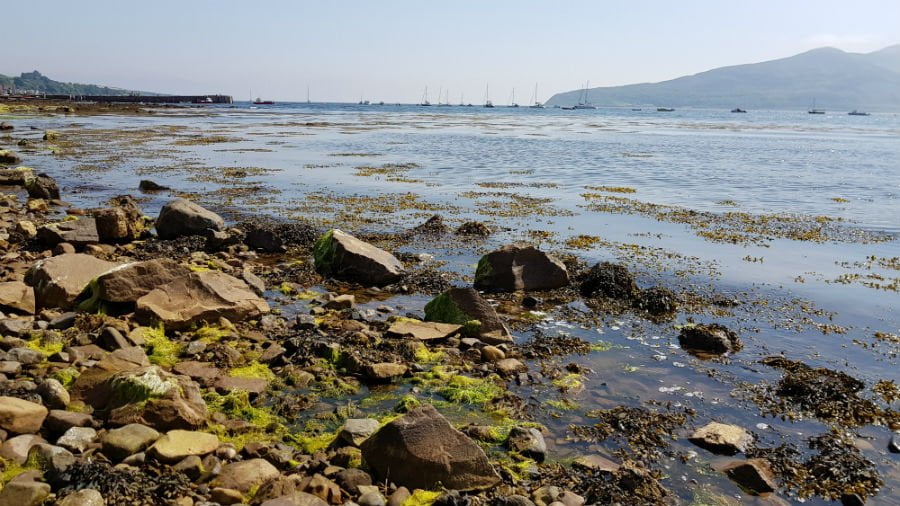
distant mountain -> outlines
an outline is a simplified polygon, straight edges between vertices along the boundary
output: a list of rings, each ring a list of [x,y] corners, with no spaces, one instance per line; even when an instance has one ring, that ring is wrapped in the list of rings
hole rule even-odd
[[[820,48],[786,58],[759,63],[724,67],[668,81],[588,89],[588,101],[596,105],[645,105],[675,107],[694,107],[762,109],[805,109],[815,99],[818,108],[834,111],[857,109],[869,111],[900,111],[900,44],[867,54],[849,53],[833,48]],[[581,91],[576,90],[557,94],[548,100],[549,105],[569,106],[578,102]]]
[[[96,95],[114,95],[118,96],[136,93],[144,95],[154,95],[154,93],[142,92],[135,92],[131,90],[87,84],[67,83],[52,80],[36,71],[23,73],[18,77],[10,77],[0,74],[0,90],[4,91],[11,89],[19,91],[36,92],[51,94]]]

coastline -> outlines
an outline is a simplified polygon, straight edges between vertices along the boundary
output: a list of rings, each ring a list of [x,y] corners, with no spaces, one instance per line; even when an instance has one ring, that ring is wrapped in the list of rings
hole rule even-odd
[[[607,494],[623,494],[623,481],[637,473],[649,494],[648,503],[659,502],[667,494],[689,499],[690,489],[666,479],[661,482],[673,491],[668,493],[656,488],[663,477],[654,466],[656,461],[675,462],[689,456],[683,472],[698,477],[697,470],[712,464],[697,460],[697,451],[685,439],[692,427],[701,427],[710,418],[737,419],[744,428],[753,432],[761,449],[775,447],[781,441],[799,445],[787,435],[801,427],[814,433],[822,433],[829,425],[858,427],[866,436],[882,442],[889,433],[854,415],[857,409],[870,410],[871,406],[857,404],[857,393],[848,385],[835,385],[842,402],[849,402],[849,418],[809,415],[810,406],[799,400],[793,405],[757,381],[762,378],[776,385],[785,379],[780,371],[795,368],[789,374],[802,375],[810,372],[790,365],[760,373],[755,384],[747,385],[746,363],[732,364],[729,359],[691,362],[690,366],[664,370],[654,367],[653,362],[676,361],[686,360],[673,346],[659,347],[663,332],[669,342],[677,342],[678,328],[688,322],[682,319],[665,321],[661,324],[617,301],[595,300],[591,297],[583,298],[573,289],[536,293],[537,305],[528,307],[522,294],[492,294],[491,298],[518,339],[501,351],[505,357],[520,359],[529,371],[524,378],[497,372],[495,361],[484,360],[483,343],[478,357],[466,351],[474,348],[468,344],[450,340],[441,345],[420,347],[404,356],[402,340],[386,338],[385,315],[411,315],[421,319],[423,304],[451,285],[469,284],[474,273],[473,265],[481,255],[501,246],[496,239],[462,238],[451,230],[471,218],[471,213],[455,211],[449,204],[430,202],[424,199],[402,196],[412,194],[407,192],[399,197],[389,195],[383,198],[368,195],[337,198],[333,195],[324,195],[307,202],[308,208],[298,204],[290,211],[315,225],[309,226],[297,221],[288,221],[282,228],[269,224],[261,228],[278,231],[291,241],[287,253],[239,256],[242,240],[228,244],[234,238],[223,238],[219,247],[236,248],[225,258],[199,250],[206,249],[206,240],[185,240],[169,245],[154,240],[130,250],[125,248],[101,248],[96,254],[110,258],[124,255],[140,259],[167,257],[183,261],[191,265],[194,273],[203,269],[236,273],[250,262],[269,288],[265,293],[266,300],[282,312],[265,322],[238,324],[237,331],[241,338],[226,337],[226,341],[244,342],[244,331],[269,344],[266,349],[307,336],[291,345],[299,348],[291,350],[306,369],[293,382],[306,380],[314,386],[299,396],[289,389],[262,394],[266,401],[243,407],[243,414],[255,420],[272,421],[272,413],[303,412],[312,405],[320,413],[331,413],[332,419],[302,415],[293,427],[276,430],[274,435],[300,448],[298,455],[312,455],[307,463],[316,461],[316,452],[328,449],[336,436],[337,422],[363,414],[369,416],[377,413],[382,416],[380,423],[396,416],[394,405],[408,403],[406,394],[383,394],[385,388],[361,371],[378,360],[399,360],[407,369],[393,385],[393,389],[412,392],[414,396],[432,400],[457,426],[474,420],[477,428],[487,420],[505,432],[515,427],[534,428],[530,424],[537,423],[545,427],[542,437],[550,440],[551,464],[539,466],[535,459],[521,457],[504,449],[505,442],[488,439],[484,442],[495,468],[500,470],[504,487],[484,494],[491,499],[519,492],[526,496],[534,496],[542,486],[554,485],[568,487],[572,493],[600,501]],[[629,266],[638,273],[638,281],[644,287],[663,284],[677,290],[681,305],[678,313],[707,321],[755,318],[751,324],[738,324],[740,332],[755,355],[766,349],[767,343],[756,343],[749,331],[755,327],[783,328],[795,320],[804,333],[840,334],[839,325],[831,324],[828,311],[807,305],[804,301],[794,303],[774,297],[767,288],[750,294],[720,289],[713,274],[706,279],[709,286],[687,290],[697,278],[702,279],[718,268],[714,265],[690,256],[636,247],[624,241],[611,241],[596,235],[583,234],[564,240],[551,240],[553,236],[530,233],[541,229],[540,222],[529,230],[505,230],[508,226],[504,220],[552,220],[565,218],[566,212],[549,202],[513,196],[508,186],[481,186],[470,191],[482,193],[473,197],[485,199],[496,212],[487,226],[495,229],[501,243],[509,242],[511,237],[528,239],[562,258],[574,279],[583,279],[591,263],[577,256],[582,249],[599,246],[636,261]],[[386,292],[322,280],[309,265],[313,239],[326,229],[335,226],[341,228],[349,226],[351,233],[396,255],[409,265],[418,265],[405,290],[402,284]],[[250,176],[262,177],[274,175],[273,171],[236,169],[230,173],[204,173],[199,165],[180,168],[219,186],[219,202],[208,206],[227,217],[232,209],[265,208],[268,202],[259,195],[271,189],[264,183],[242,183]],[[743,243],[743,247],[753,247],[754,238],[771,244],[773,236],[787,242],[799,238],[830,243],[843,240],[840,232],[830,235],[811,235],[801,226],[808,221],[783,220],[779,222],[767,218],[760,228],[776,223],[777,228],[741,229],[741,236],[726,235],[721,239]],[[585,198],[588,206],[599,201],[614,205],[600,210],[612,214],[636,215],[648,221],[664,221],[667,216],[684,214],[675,209],[652,207],[628,201],[622,188],[610,187],[593,192],[599,197]],[[227,131],[197,135],[191,132],[173,128],[153,131],[144,130],[142,135],[152,138],[177,137],[174,144],[200,150],[227,146],[236,140]],[[61,131],[57,139],[36,141],[36,145],[45,150],[48,143],[58,147],[52,156],[79,157],[86,153],[91,156],[110,147],[115,133],[107,129],[99,134],[108,137],[92,147],[89,143],[77,142],[78,133]],[[586,468],[579,474],[570,467],[568,460],[587,455],[578,452],[601,453],[605,458],[616,459],[623,467],[612,473],[613,480],[603,480],[610,488],[585,489],[583,483],[594,483],[599,479],[597,473],[609,472]],[[671,393],[684,390],[684,385],[699,381],[694,374],[702,371],[714,380],[699,387],[697,398],[727,398],[735,393],[751,402],[729,406],[721,413],[705,403],[695,407],[691,397],[678,397],[674,402]],[[358,176],[394,178],[399,184],[414,178],[409,172],[416,168],[409,165],[367,165]],[[784,416],[804,415],[805,420],[791,424],[767,418],[766,429],[755,429],[747,423],[756,415],[736,416],[731,410],[755,412],[757,408]],[[288,360],[273,366],[256,367],[244,352],[244,364],[229,369],[253,368],[242,372],[257,380],[273,375],[285,378],[284,368],[297,365]],[[808,490],[809,483],[801,476],[788,476],[779,468],[779,479],[788,495],[814,492],[820,495],[834,494],[836,490]],[[338,294],[352,293],[356,296],[355,309],[340,310],[336,313],[323,313],[319,310],[331,303],[327,292]],[[615,427],[608,416],[619,417],[626,428],[622,441],[610,437],[615,431],[574,430],[574,439],[567,431],[566,426],[596,427],[604,424]],[[459,374],[473,378],[472,388],[475,402],[454,402],[456,390],[448,390],[458,379]],[[838,461],[860,463],[854,445],[838,438],[827,442],[826,446],[839,453]],[[407,223],[420,223],[435,212],[450,215],[448,231],[435,226],[416,232]],[[190,333],[170,335],[165,338],[186,344],[203,339],[202,334],[217,335],[227,329],[202,327]],[[604,330],[603,338],[593,341],[560,333],[542,336],[575,324],[589,331]],[[157,201],[165,201],[179,195],[201,200],[205,206],[217,190],[201,195],[176,191],[150,195]],[[341,351],[352,353],[365,351],[375,343],[374,356],[363,356],[363,362],[349,368]],[[650,387],[668,375],[677,375],[681,369],[693,371],[681,377],[683,385],[663,385],[655,394]],[[728,488],[729,480],[723,475],[719,475],[703,485],[713,489]],[[753,455],[770,457],[777,465],[790,462],[791,456],[756,451]],[[874,401],[886,413],[880,421],[885,424],[897,414],[889,410],[892,400],[880,401]],[[677,436],[674,445],[665,438],[654,436],[660,426]],[[325,341],[312,347],[308,341],[309,325],[321,331],[312,333]],[[874,493],[873,483],[858,476],[854,486],[865,482],[865,493]],[[659,275],[681,270],[686,272],[684,285],[677,284],[678,275]],[[139,135],[129,133],[116,143],[130,143],[140,139]],[[703,226],[696,229],[706,232],[713,217],[701,214]],[[110,185],[118,193],[135,193],[134,188],[117,187],[115,181]],[[312,474],[320,467],[300,464],[301,473]],[[366,220],[366,213],[373,207],[382,219]],[[386,303],[387,298],[394,311],[379,314],[378,308]],[[752,214],[736,214],[731,217],[744,224]],[[342,158],[366,158],[365,154],[346,152]],[[845,240],[851,244],[867,236],[852,234]],[[300,318],[311,310],[320,314],[318,319]],[[370,336],[347,335],[348,326]],[[647,375],[647,380],[632,380],[627,377],[632,374]],[[721,229],[735,231],[734,222],[724,222]],[[87,192],[78,198],[85,201],[98,200]],[[436,258],[436,263],[418,255],[429,249],[427,254]],[[333,448],[324,458],[333,459],[340,453]],[[91,170],[79,170],[77,174],[93,178]],[[378,340],[385,340],[392,344],[379,350]],[[346,401],[347,394],[357,385],[361,388]],[[569,444],[569,439],[586,441],[585,445]],[[675,223],[700,223],[693,215],[690,222],[674,220]],[[71,176],[50,173],[61,181]],[[257,229],[246,225],[242,231],[246,234]],[[647,267],[655,263],[660,266],[656,273]],[[29,165],[27,150],[23,155],[23,165]],[[880,463],[880,470],[891,469],[892,465]],[[643,347],[660,352],[635,352]],[[629,405],[617,411],[617,401]],[[794,354],[790,360],[801,360],[807,358]],[[778,309],[764,309],[771,301]],[[99,178],[110,172],[95,171]],[[552,420],[564,420],[553,425],[547,427]],[[386,496],[397,491],[381,490]],[[611,378],[601,373],[615,371]],[[286,429],[293,439],[284,439]],[[222,402],[217,397],[206,403]],[[255,456],[244,448],[246,457]],[[221,192],[221,188],[229,188],[231,192]],[[304,430],[295,430],[302,422]],[[449,366],[447,371],[434,368]],[[860,464],[867,473],[871,468]],[[665,229],[667,234],[676,234],[670,229]],[[613,357],[603,359],[604,352]],[[319,398],[311,401],[310,393]],[[502,204],[491,204],[501,198]],[[140,111],[128,110],[138,116]],[[679,388],[665,391],[661,388]]]

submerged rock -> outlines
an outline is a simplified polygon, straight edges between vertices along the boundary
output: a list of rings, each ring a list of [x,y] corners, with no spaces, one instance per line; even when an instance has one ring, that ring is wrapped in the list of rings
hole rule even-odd
[[[547,290],[567,286],[569,282],[567,269],[558,259],[531,246],[507,245],[484,256],[479,260],[475,275],[474,287],[481,290],[508,292],[522,290]]]
[[[682,348],[690,352],[711,354],[718,355],[740,350],[742,346],[739,338],[734,332],[719,324],[697,324],[683,327],[680,332],[679,337],[679,342]]]
[[[399,281],[404,273],[403,264],[395,257],[389,253],[337,229],[332,229],[320,237],[316,242],[314,248],[314,257],[316,270],[321,274],[366,285],[382,286]]]
[[[736,461],[723,467],[723,472],[731,479],[749,492],[757,495],[760,494],[773,492],[777,490],[777,485],[774,474],[768,461],[761,458],[756,458],[743,461]]]
[[[593,266],[584,276],[580,286],[580,293],[585,297],[601,296],[611,299],[630,302],[636,299],[639,292],[633,275],[624,265],[607,262],[601,262]]]
[[[492,232],[488,226],[480,222],[470,221],[462,224],[456,229],[455,234],[460,235],[478,236],[483,237],[489,236]]]
[[[424,405],[389,423],[367,439],[362,445],[363,458],[379,479],[388,479],[400,485],[431,490],[439,484],[449,489],[460,490],[478,490],[488,488],[498,483],[500,478],[490,464],[483,450],[471,439],[451,426],[449,422],[431,405]]]
[[[8,164],[6,165],[16,164],[21,162],[21,158],[15,153],[9,150],[0,150],[0,164]]]
[[[653,287],[641,291],[634,303],[636,307],[642,309],[655,316],[668,315],[673,313],[677,310],[678,304],[678,297],[669,289],[662,287]]]
[[[171,188],[156,183],[150,180],[141,180],[138,185],[138,189],[143,192],[155,192],[167,190]]]
[[[179,198],[168,203],[162,208],[156,222],[155,226],[160,239],[173,239],[181,236],[200,235],[206,235],[210,230],[219,231],[225,228],[224,220],[218,215],[189,200]]]
[[[34,289],[36,309],[57,307],[64,308],[70,308],[78,296],[91,280],[117,266],[118,264],[102,260],[87,254],[64,254],[39,261],[34,264],[26,275],[25,282],[31,285]]]
[[[168,329],[182,329],[200,322],[213,322],[223,317],[233,322],[255,317],[269,312],[269,305],[243,281],[217,270],[189,274],[152,290],[136,301],[136,318],[140,321],[153,325],[161,323]]]
[[[479,336],[486,344],[498,344],[512,341],[509,331],[500,319],[493,307],[475,290],[471,288],[452,288],[437,296],[425,306],[425,320],[429,321],[461,325],[466,334]]]
[[[753,436],[739,426],[719,423],[717,422],[711,422],[697,430],[688,438],[691,442],[714,453],[729,455],[733,455],[737,453],[746,452],[753,441]]]

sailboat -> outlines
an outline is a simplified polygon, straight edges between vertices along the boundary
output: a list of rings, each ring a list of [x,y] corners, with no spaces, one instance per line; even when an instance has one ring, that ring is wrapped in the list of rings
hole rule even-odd
[[[854,110],[848,113],[848,115],[855,116],[870,116],[870,113],[854,109]]]
[[[594,110],[596,107],[588,102],[587,98],[588,96],[589,80],[580,94],[579,101],[573,108],[577,110],[582,109]]]
[[[310,101],[309,86],[307,86],[306,101],[307,105],[308,104],[312,103]]]
[[[370,103],[370,101],[366,100],[363,99],[363,94],[361,94],[361,97],[359,103],[358,101],[358,105],[369,105]]]
[[[814,97],[812,106],[813,107],[808,110],[808,114],[825,114],[825,110],[816,108],[816,100]]]
[[[423,106],[431,106],[431,104],[428,100],[428,92],[427,87],[426,85],[423,95],[421,103],[418,105]]]
[[[515,101],[515,89],[513,88],[512,90],[510,102],[510,107],[514,108],[518,108],[519,106]]]
[[[532,101],[532,105],[529,106],[529,108],[534,108],[543,109],[544,105],[540,102],[537,99],[537,90],[538,86],[536,82]]]
[[[451,105],[449,101],[449,88],[445,93],[445,99],[443,103],[441,102],[440,95],[439,98],[438,106],[447,107]]]
[[[486,85],[486,89],[484,107],[487,108],[493,108],[494,106],[489,98],[489,85]]]

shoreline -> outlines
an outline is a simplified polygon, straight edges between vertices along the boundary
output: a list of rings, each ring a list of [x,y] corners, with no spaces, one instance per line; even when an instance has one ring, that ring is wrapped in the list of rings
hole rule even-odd
[[[549,399],[559,404],[550,406],[549,410],[565,420],[567,413],[573,410],[581,412],[580,408],[575,408],[568,402],[573,400],[567,396],[571,393],[577,395],[585,390],[584,385],[591,374],[589,364],[572,363],[572,368],[560,362],[551,364],[541,363],[555,354],[554,349],[567,350],[581,350],[589,354],[600,354],[605,353],[593,347],[605,348],[607,345],[603,341],[592,343],[580,338],[567,339],[562,336],[549,340],[544,347],[550,346],[550,356],[544,356],[538,351],[531,351],[521,346],[524,342],[508,346],[507,350],[500,349],[505,358],[508,354],[512,357],[522,358],[529,371],[524,382],[513,375],[513,381],[507,380],[506,385],[498,378],[493,380],[491,374],[496,374],[496,363],[484,360],[484,347],[489,346],[484,344],[473,347],[463,343],[463,339],[459,339],[459,342],[449,341],[437,347],[436,349],[426,344],[424,352],[413,351],[412,358],[403,357],[402,340],[391,340],[384,336],[386,331],[383,321],[383,316],[378,316],[379,310],[372,305],[382,306],[379,298],[384,296],[385,291],[375,292],[364,289],[349,290],[357,293],[359,297],[356,313],[362,318],[355,318],[352,308],[346,312],[328,316],[318,322],[314,316],[311,323],[307,317],[303,323],[299,317],[293,322],[293,327],[289,332],[298,332],[300,336],[309,329],[309,325],[324,331],[326,335],[326,340],[331,339],[332,344],[339,343],[340,349],[344,349],[352,353],[364,349],[367,345],[367,341],[357,342],[352,339],[364,339],[360,336],[345,336],[340,333],[346,331],[345,325],[358,327],[359,322],[363,323],[365,328],[355,330],[365,335],[367,331],[375,335],[366,337],[365,339],[385,340],[392,342],[399,341],[385,350],[381,350],[382,356],[377,354],[369,360],[386,360],[390,357],[394,360],[400,360],[400,362],[375,362],[379,363],[397,363],[405,366],[410,373],[405,372],[399,376],[406,378],[397,382],[401,389],[413,387],[418,387],[422,391],[429,393],[430,397],[425,397],[438,401],[437,405],[445,411],[452,412],[459,410],[477,413],[482,412],[480,416],[497,411],[496,407],[487,410],[482,406],[465,406],[472,403],[461,403],[448,400],[444,394],[453,398],[462,391],[465,396],[473,396],[478,400],[485,399],[479,395],[487,395],[487,402],[502,401],[499,407],[504,410],[508,410],[506,417],[501,419],[499,425],[504,431],[517,427],[524,429],[529,428],[526,422],[537,414],[537,418],[551,420],[543,410],[523,410],[524,399],[517,394],[526,394],[530,389],[534,389],[538,392],[553,390],[561,394],[559,399]],[[671,413],[669,409],[665,408],[658,410],[645,407],[629,407],[629,410],[611,411],[616,408],[611,408],[610,413],[599,413],[599,419],[604,420],[606,415],[612,414],[628,421],[627,427],[634,432],[625,435],[627,441],[621,445],[623,449],[629,449],[633,452],[621,453],[614,453],[610,451],[603,453],[606,457],[618,459],[622,467],[611,473],[612,481],[607,478],[603,478],[603,482],[612,487],[608,489],[593,489],[583,488],[577,481],[568,481],[566,487],[571,487],[570,493],[588,497],[594,500],[599,500],[606,496],[602,494],[622,494],[627,493],[618,487],[623,486],[624,481],[635,474],[642,477],[640,482],[651,495],[649,504],[662,500],[666,493],[656,488],[659,484],[656,480],[662,476],[653,474],[658,471],[650,463],[648,471],[643,467],[654,458],[659,458],[671,451],[667,442],[655,439],[651,435],[654,425],[661,424],[665,426],[672,424],[668,430],[677,431],[683,436],[687,436],[686,429],[687,417],[683,420],[679,417],[679,413]],[[282,231],[274,235],[283,234],[299,242],[293,243],[300,248],[292,253],[282,254],[280,263],[277,256],[271,258],[277,260],[273,266],[266,265],[256,266],[262,270],[259,277],[263,278],[268,286],[277,290],[269,290],[265,292],[267,301],[273,304],[278,303],[284,311],[289,309],[300,314],[305,310],[312,309],[315,313],[317,308],[325,307],[335,301],[328,300],[322,292],[309,293],[310,289],[314,290],[324,285],[329,291],[333,291],[337,294],[348,291],[346,286],[339,283],[335,284],[329,282],[323,283],[311,269],[308,258],[312,247],[312,240],[314,234],[317,238],[319,233],[313,234],[311,229],[300,224],[294,223],[284,227]],[[498,445],[496,440],[491,444],[489,439],[486,446],[495,468],[500,469],[504,486],[512,488],[501,488],[493,493],[488,493],[487,497],[495,499],[494,495],[504,494],[509,495],[515,491],[521,491],[523,495],[536,497],[541,485],[558,484],[565,481],[561,473],[573,471],[562,471],[566,466],[561,467],[558,461],[549,466],[541,466],[533,459],[524,459],[520,460],[503,447],[505,441]],[[317,362],[304,364],[308,370],[303,371],[314,378],[307,380],[320,388],[318,394],[346,394],[355,382],[360,382],[358,378],[363,377],[362,395],[359,399],[360,404],[366,399],[378,398],[365,387],[366,382],[373,386],[378,382],[373,382],[371,376],[367,378],[365,373],[357,373],[344,374],[344,372],[355,370],[347,367],[340,353],[335,357],[333,348],[326,347],[323,349],[314,347],[306,349],[307,355],[302,360],[312,357],[318,357],[318,360],[333,360],[333,364]],[[639,328],[645,324],[646,317],[641,313],[631,314],[630,303],[622,307],[621,301],[595,301],[590,298],[584,300],[576,293],[572,291],[558,293],[554,292],[538,293],[536,298],[543,299],[534,309],[548,313],[560,313],[562,309],[571,309],[573,304],[577,306],[582,303],[587,303],[595,316],[584,321],[585,325],[602,329],[606,328],[619,327],[623,325],[610,325],[606,323],[590,322],[598,316],[601,322],[611,318],[614,322],[621,318],[634,321],[630,322]],[[132,251],[115,249],[113,255],[120,255],[124,253],[131,255],[135,253],[145,254],[147,258],[158,257],[180,257],[186,259],[190,259],[188,263],[192,265],[194,273],[224,270],[228,272],[237,272],[237,267],[231,265],[232,259],[240,264],[253,263],[253,256],[242,257],[234,253],[239,253],[239,249],[233,251],[228,258],[220,258],[213,254],[202,253],[197,250],[205,248],[206,240],[201,241],[189,240],[187,242],[170,248],[165,246],[160,241],[151,241],[147,244],[152,247],[149,251],[143,252],[140,247]],[[521,332],[533,336],[531,342],[540,342],[540,334],[534,334],[535,324],[542,325],[548,324],[543,315],[537,314],[531,309],[523,308],[524,298],[520,295],[509,296],[491,295],[502,316],[507,323],[515,329],[515,333]],[[434,230],[402,237],[399,230],[394,230],[393,234],[378,234],[370,233],[360,237],[383,247],[388,250],[396,253],[408,264],[419,261],[412,254],[402,255],[410,244],[420,249],[431,241],[445,241],[453,237],[452,232],[448,235],[438,234],[433,234]],[[426,264],[423,268],[416,283],[411,283],[412,290],[400,290],[392,292],[394,298],[399,298],[401,305],[411,304],[403,298],[408,293],[420,290],[420,294],[412,296],[423,300],[418,306],[448,287],[447,279],[441,279],[440,270]],[[311,450],[323,450],[321,443],[329,438],[335,438],[334,425],[335,421],[331,421],[331,427],[326,423],[314,430],[301,432],[300,436],[306,439],[294,440],[295,445],[302,447],[300,455],[315,453]],[[284,393],[280,395],[276,391],[270,400],[272,404],[268,406],[241,406],[244,415],[248,415],[252,419],[263,419],[270,420],[271,413],[266,410],[276,406],[282,406],[278,403],[288,403],[289,410],[298,408],[296,404],[289,404],[298,400],[293,399],[286,399]],[[205,338],[196,334],[211,334],[205,337],[212,342],[206,345],[215,344],[214,336],[222,333],[223,328],[199,331],[206,327],[201,327],[191,335],[179,334],[162,337],[156,336],[155,339],[169,339],[187,345],[191,343],[200,341]],[[698,309],[689,310],[693,313],[703,315],[704,319],[715,320],[718,313],[728,310],[730,301],[719,301],[721,305],[713,300],[699,303]],[[262,329],[270,335],[263,337],[263,342],[270,343],[266,349],[283,342],[288,342],[292,338],[296,339],[299,335],[285,334],[279,334],[279,332],[288,332],[285,328],[280,330],[280,324],[273,323],[274,327]],[[827,447],[843,452],[840,458],[848,462],[859,462],[851,448],[845,441],[835,440],[829,440]],[[232,370],[250,366],[249,370],[241,371],[238,375],[244,374],[255,380],[264,379],[257,376],[268,376],[266,370],[272,371],[266,366],[259,368],[249,360],[250,365],[230,368]],[[761,395],[761,408],[765,405],[767,409],[783,410],[785,406],[779,406],[777,402],[768,402],[773,399],[765,400],[773,393],[765,390],[753,392],[751,388],[748,395]],[[857,395],[850,385],[837,384],[836,386],[843,400],[849,399],[854,410],[860,406],[855,405]],[[588,266],[582,261],[577,263],[572,256],[565,261],[574,278],[583,276]],[[585,470],[579,475],[583,481],[590,482],[600,480],[598,473],[609,473],[609,471]],[[542,438],[554,439],[567,438],[564,428],[554,427],[554,430],[546,430]],[[794,493],[802,489],[799,485],[791,484],[791,476],[778,475],[779,480],[783,480],[786,492]],[[582,438],[598,442],[607,439],[609,435],[602,437],[602,433],[595,433],[588,431],[577,434]],[[435,370],[440,364],[436,365],[432,362],[440,362],[446,359],[451,366],[457,369],[449,371]],[[461,249],[493,249],[493,247],[485,248],[477,247],[481,241],[477,239],[467,245],[464,241]],[[259,333],[259,328],[254,328],[252,324],[248,328],[243,327],[238,323],[237,331],[242,332]],[[377,402],[374,410],[383,409],[398,399],[381,400],[380,406]],[[727,478],[720,476],[717,480],[713,480],[711,486],[720,487],[727,483]],[[511,400],[501,391],[494,388],[511,389],[516,392],[507,392],[520,400]],[[338,395],[338,403],[332,406],[340,420],[340,395]],[[585,407],[589,412],[596,406],[602,406],[603,404],[594,404],[588,400]],[[225,402],[218,398],[211,398],[206,401],[207,405]],[[679,442],[679,451],[671,454],[675,455],[679,452],[683,453],[686,448],[691,448],[689,442],[683,447]],[[701,426],[705,423],[705,419],[691,421],[689,425]],[[312,466],[305,469],[301,466],[301,473],[308,473],[319,468]],[[777,464],[779,458],[790,459],[785,455],[780,456],[769,455]],[[476,352],[481,345],[481,351],[477,357],[467,351],[475,348]],[[720,390],[726,383],[722,385],[706,385],[714,390]],[[320,298],[316,303],[311,305],[304,302],[304,300]],[[460,385],[454,385],[453,381],[460,382],[471,389],[460,389]],[[466,278],[456,277],[453,281],[457,284],[463,283]],[[799,372],[795,371],[791,374],[813,374],[808,371],[798,369]],[[217,238],[225,245],[234,238]],[[473,382],[458,379],[459,375],[473,378]],[[717,365],[727,366],[728,360],[720,363],[714,361],[712,369]],[[677,496],[683,494],[683,490],[677,490],[668,493]],[[763,433],[756,436],[769,442],[769,437]],[[431,213],[433,209],[427,208],[417,211],[421,213]],[[233,339],[226,337],[227,341],[244,342],[243,338]],[[555,450],[557,445],[551,441],[551,455]],[[243,241],[236,242],[225,248],[239,246]],[[390,490],[381,490],[386,497],[389,493],[397,493]],[[367,296],[373,296],[375,302],[371,303],[367,300]],[[567,354],[560,358],[564,361],[572,358]],[[777,383],[779,374],[774,372],[772,376]],[[373,407],[363,411],[367,414],[372,413]],[[591,242],[595,240],[585,236],[584,241]],[[420,309],[416,309],[414,315],[421,316]],[[443,354],[440,360],[434,357],[437,353]],[[582,400],[574,402],[576,406],[586,402]],[[101,255],[110,255],[108,251],[98,252]],[[399,314],[401,310],[398,306],[393,314]],[[681,301],[683,304],[687,302],[686,306],[690,308],[690,301]],[[283,369],[278,369],[278,376],[282,376]],[[366,316],[358,314],[364,312],[372,311]],[[710,416],[708,410],[704,409],[706,418]],[[154,245],[163,247],[157,250],[153,250]],[[635,336],[628,336],[621,342],[627,342],[629,338]],[[229,399],[232,405],[239,400]],[[883,433],[878,433],[878,438],[884,438]],[[253,455],[245,451],[246,458]],[[279,320],[276,312],[276,317],[268,321]],[[424,366],[419,370],[413,365]],[[635,441],[631,440],[630,435],[635,435]],[[302,259],[307,259],[300,263],[293,263]],[[540,346],[533,346],[534,350],[539,350]],[[636,469],[632,468],[632,464],[640,466]],[[335,303],[338,307],[346,302]],[[294,365],[289,362],[282,367]],[[724,374],[733,374],[735,371],[729,371]],[[222,144],[227,144],[229,140],[223,140]],[[290,278],[298,281],[284,281]],[[399,398],[401,401],[407,398],[404,396]],[[203,138],[199,138],[200,144],[202,145]],[[593,422],[584,425],[588,428]],[[253,231],[252,227],[244,232]],[[747,301],[743,301],[739,304],[747,304]],[[509,416],[510,413],[521,416]],[[180,248],[187,248],[186,253]],[[153,348],[151,348],[151,358],[153,355]],[[279,271],[270,268],[275,266]],[[534,353],[527,357],[526,353]],[[374,390],[382,390],[381,386]],[[512,404],[504,404],[504,402],[512,402]],[[869,492],[873,492],[872,488],[868,488]],[[677,438],[684,442],[683,437]],[[820,490],[819,494],[827,493]],[[364,367],[356,370],[366,370]],[[862,477],[858,483],[863,483]],[[160,340],[161,345],[166,341]],[[458,350],[454,353],[449,352],[453,350]],[[800,477],[793,477],[794,481]],[[522,385],[511,386],[518,383]],[[213,267],[211,262],[218,267]],[[467,275],[472,275],[471,270]],[[259,325],[264,325],[260,320]],[[806,406],[807,411],[811,406]],[[869,410],[869,405],[864,407]],[[752,431],[751,427],[745,428]],[[537,471],[532,471],[533,466]],[[335,296],[336,301],[340,297]],[[636,391],[642,391],[639,387]],[[313,394],[317,393],[313,388]],[[299,437],[295,433],[293,437]],[[161,357],[167,359],[172,357]],[[434,495],[433,500],[438,497]],[[280,295],[275,294],[280,291]],[[529,403],[525,402],[525,407]],[[610,422],[600,422],[608,424]],[[477,431],[472,432],[477,435]],[[666,481],[667,486],[670,481]],[[820,399],[818,401],[826,402]],[[372,365],[371,361],[368,365]],[[559,446],[567,446],[563,444]]]

